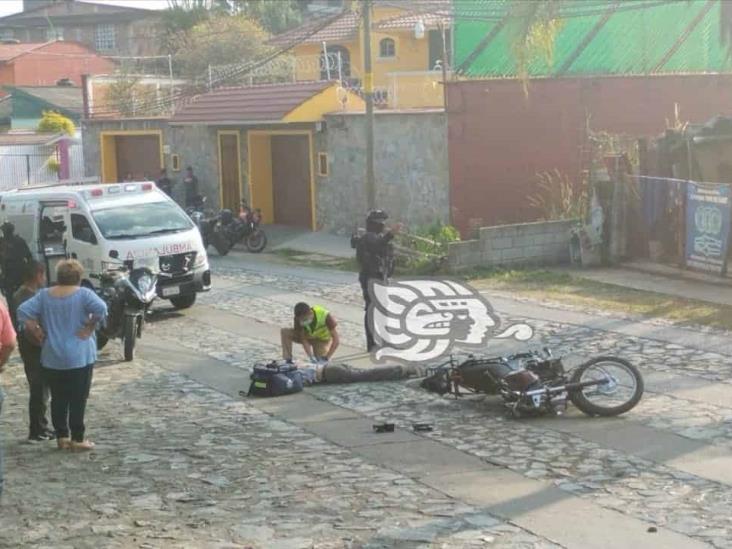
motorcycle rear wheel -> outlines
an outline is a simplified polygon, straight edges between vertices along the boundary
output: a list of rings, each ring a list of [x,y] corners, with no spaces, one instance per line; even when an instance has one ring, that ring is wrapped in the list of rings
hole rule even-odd
[[[644,391],[644,381],[638,369],[626,360],[617,357],[601,356],[592,359],[578,367],[574,372],[571,379],[571,383],[577,383],[595,380],[607,380],[607,383],[570,391],[569,397],[576,407],[586,414],[592,416],[614,416],[622,414],[634,408],[640,400]]]
[[[246,239],[246,246],[249,251],[253,253],[259,253],[263,251],[267,244],[267,238],[265,232],[259,229],[257,229],[249,235]]]
[[[134,360],[135,345],[138,331],[137,322],[137,317],[130,315],[125,317],[125,321],[123,337],[124,349],[124,359],[128,362]]]

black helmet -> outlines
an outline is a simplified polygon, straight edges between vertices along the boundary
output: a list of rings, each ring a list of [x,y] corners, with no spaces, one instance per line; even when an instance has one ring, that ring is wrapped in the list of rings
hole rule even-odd
[[[383,210],[379,209],[375,209],[368,212],[366,220],[367,223],[373,222],[375,223],[379,223],[383,224],[388,218],[388,214]]]
[[[4,236],[8,237],[13,235],[15,229],[14,225],[10,222],[6,221],[0,226],[0,230],[1,230]]]

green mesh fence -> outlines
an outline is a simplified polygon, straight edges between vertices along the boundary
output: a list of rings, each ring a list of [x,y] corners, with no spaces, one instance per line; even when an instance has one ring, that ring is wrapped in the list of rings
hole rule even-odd
[[[543,56],[536,57],[529,62],[528,71],[530,76],[671,73],[725,72],[732,70],[732,61],[720,33],[723,0],[717,0],[710,6],[706,0],[684,0],[672,2],[661,2],[653,0],[624,0],[602,25],[598,26],[613,2],[591,0],[565,1],[560,6],[561,27],[556,38],[553,59],[549,64]],[[455,67],[461,67],[464,75],[478,77],[512,77],[517,73],[514,51],[518,20],[511,16],[501,25],[512,0],[454,0],[455,20]],[[496,27],[500,29],[480,52],[475,50]]]

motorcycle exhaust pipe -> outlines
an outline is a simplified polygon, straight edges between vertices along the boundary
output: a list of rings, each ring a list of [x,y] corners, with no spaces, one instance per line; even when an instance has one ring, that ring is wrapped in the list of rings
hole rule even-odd
[[[533,396],[545,394],[554,394],[583,388],[592,386],[603,385],[609,383],[609,379],[602,379],[604,380],[599,380],[576,383],[572,383],[557,387],[547,387],[521,393],[513,391],[516,396]]]

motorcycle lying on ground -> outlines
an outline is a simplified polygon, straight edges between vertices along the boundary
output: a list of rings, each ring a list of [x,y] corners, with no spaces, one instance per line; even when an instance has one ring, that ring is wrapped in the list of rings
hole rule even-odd
[[[262,218],[260,209],[251,210],[244,199],[242,200],[239,214],[236,218],[230,210],[226,209],[221,211],[219,215],[222,226],[231,248],[243,241],[249,252],[256,253],[262,252],[266,246],[267,242],[267,237],[265,233],[259,226]]]
[[[221,221],[221,214],[215,215],[206,215],[205,208],[206,198],[202,196],[198,196],[193,206],[189,206],[186,210],[186,212],[198,228],[202,238],[204,247],[208,248],[209,245],[213,245],[219,255],[223,256],[227,255],[231,248],[228,237],[225,233],[223,225]]]
[[[618,357],[604,356],[596,357],[566,371],[561,358],[555,358],[549,349],[540,350],[500,357],[482,358],[471,355],[460,363],[452,355],[448,361],[427,371],[428,375],[420,384],[423,388],[442,395],[449,393],[459,396],[461,387],[471,392],[502,396],[505,405],[514,417],[532,416],[550,413],[559,415],[567,408],[568,400],[584,413],[590,416],[614,416],[622,414],[635,407],[643,395],[644,381],[638,369],[627,361]]]
[[[121,339],[123,343],[125,361],[132,361],[134,356],[136,340],[141,337],[148,309],[156,297],[157,278],[148,268],[130,268],[124,267],[119,270],[91,276],[100,281],[100,287],[94,289],[98,296],[104,300],[108,308],[108,315],[105,323],[97,329],[97,347],[101,350],[111,338]]]

